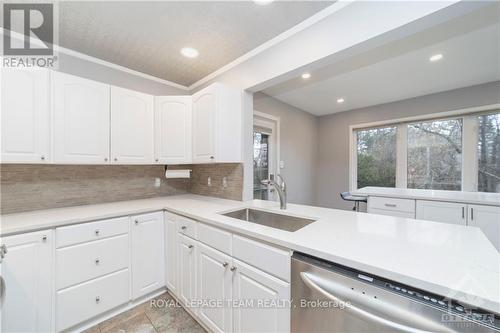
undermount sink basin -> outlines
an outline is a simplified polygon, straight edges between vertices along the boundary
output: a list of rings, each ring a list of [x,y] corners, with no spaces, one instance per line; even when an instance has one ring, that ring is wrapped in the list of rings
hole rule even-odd
[[[292,232],[296,231],[302,228],[315,221],[316,220],[281,214],[274,213],[253,209],[245,208],[221,214],[222,215],[233,218],[274,228]]]

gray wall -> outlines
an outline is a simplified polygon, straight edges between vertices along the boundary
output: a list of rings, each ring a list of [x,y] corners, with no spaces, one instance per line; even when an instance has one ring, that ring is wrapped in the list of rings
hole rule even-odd
[[[352,205],[344,202],[339,198],[339,192],[349,190],[349,125],[395,119],[442,112],[477,106],[500,103],[500,81],[490,83],[444,92],[376,106],[370,107],[324,116],[318,118],[319,141],[317,178],[316,176],[317,199],[316,204],[320,206],[345,209],[352,208]]]
[[[317,169],[317,148],[318,144],[317,129],[317,117],[273,98],[263,93],[256,93],[254,96],[254,110],[272,115],[280,118],[280,159],[285,162],[285,168],[279,171],[283,176],[287,182],[288,188],[288,202],[295,203],[314,205],[316,201],[316,192],[315,179],[314,175]]]
[[[60,53],[58,59],[59,71],[70,74],[109,84],[150,94],[155,95],[186,95],[190,92],[163,83],[152,80],[116,69],[62,53]]]

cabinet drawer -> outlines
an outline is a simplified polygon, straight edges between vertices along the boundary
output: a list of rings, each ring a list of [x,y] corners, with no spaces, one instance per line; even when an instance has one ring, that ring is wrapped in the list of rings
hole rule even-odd
[[[390,198],[382,197],[376,197],[370,196],[368,199],[368,209],[378,209],[394,211],[406,212],[415,213],[415,200],[409,199]]]
[[[123,269],[128,267],[129,261],[129,238],[128,233],[110,238],[71,246],[56,250],[56,289],[58,290]]]
[[[288,282],[290,281],[290,269],[291,265],[290,252],[273,246],[256,241],[236,235],[233,235],[233,257],[238,259],[284,280]]]
[[[126,269],[97,279],[57,292],[57,309],[56,313],[57,331],[61,331],[109,310],[120,305],[128,302],[130,298],[130,287],[129,270]]]
[[[130,220],[127,216],[118,218],[103,220],[64,227],[56,228],[56,246],[57,248],[100,239],[128,233],[129,227],[128,221]]]
[[[384,215],[391,216],[407,218],[415,219],[415,213],[411,212],[395,211],[378,209],[374,208],[371,208],[368,212],[372,214]]]
[[[232,233],[220,229],[203,223],[199,223],[197,227],[198,240],[218,250],[227,254],[231,255],[232,245]]]
[[[196,239],[196,234],[197,222],[194,220],[184,217],[180,216],[176,216],[177,230],[178,232],[191,238]]]

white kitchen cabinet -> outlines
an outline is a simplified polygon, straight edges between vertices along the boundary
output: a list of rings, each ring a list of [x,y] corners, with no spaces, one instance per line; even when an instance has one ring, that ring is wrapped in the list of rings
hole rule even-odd
[[[234,299],[240,302],[254,302],[254,307],[235,307],[233,310],[233,332],[290,332],[290,310],[287,305],[290,299],[290,284],[261,271],[238,260],[234,259],[233,266],[235,267],[233,281],[233,290],[232,295]],[[283,307],[275,306],[258,306],[257,301],[276,303],[282,302]]]
[[[163,287],[165,279],[164,234],[163,212],[156,212],[131,217],[131,256],[132,278],[132,294],[133,300]]]
[[[53,135],[54,163],[67,164],[105,164],[109,162],[109,158],[110,114],[109,108],[110,98],[110,86],[105,84],[58,72],[52,72],[51,80],[52,84]]]
[[[1,163],[45,163],[50,161],[49,147],[50,145],[49,118],[49,70],[37,70],[7,69],[3,68],[1,72],[1,144]]]
[[[165,212],[165,252],[166,250],[165,259],[165,280],[167,288],[173,293],[177,294],[178,279],[177,264],[177,252],[178,248],[177,227],[176,221],[171,213]]]
[[[194,240],[181,234],[178,234],[178,260],[177,264],[178,272],[178,291],[177,295],[182,303],[187,304],[192,300],[196,298],[196,268],[197,264],[196,257],[196,252],[197,242]]]
[[[203,322],[214,332],[232,332],[232,310],[228,303],[232,297],[232,258],[227,255],[208,246],[198,243],[197,252],[197,298],[201,300],[208,300],[222,306],[214,306],[200,307],[198,310],[198,315]]]
[[[153,126],[154,120],[154,101],[153,96],[130,90],[112,86],[111,89],[111,153],[112,163],[119,164],[152,164],[153,160],[154,130]]]
[[[192,121],[193,139],[193,163],[228,162],[242,162],[242,107],[241,92],[218,83],[215,83],[196,93],[192,96],[193,100],[192,111],[193,117]]]
[[[191,96],[156,96],[155,101],[155,162],[163,164],[182,164],[191,163],[192,155],[192,143],[191,132],[192,120],[191,118],[192,100]]]
[[[1,332],[53,332],[52,314],[54,289],[53,290],[53,234],[52,230],[48,230],[5,237],[0,239],[0,243],[7,247],[7,253],[1,265],[1,275],[5,282],[5,296],[1,311]]]
[[[415,218],[415,200],[409,199],[382,197],[370,196],[368,199],[367,208],[367,212],[373,214],[385,215],[398,217],[411,218]]]
[[[416,205],[416,219],[427,220],[438,222],[451,223],[465,226],[467,223],[467,204],[435,201],[417,200]]]
[[[482,230],[485,235],[496,248],[500,252],[500,207],[493,206],[479,205],[474,205],[470,204],[468,207],[468,225],[478,227]]]

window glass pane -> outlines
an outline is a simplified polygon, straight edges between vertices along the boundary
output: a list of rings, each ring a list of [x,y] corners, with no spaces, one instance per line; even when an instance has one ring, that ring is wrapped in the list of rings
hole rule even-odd
[[[253,168],[254,176],[254,199],[268,200],[268,195],[267,186],[261,184],[261,181],[269,178],[269,135],[267,134],[256,131],[255,130],[253,135],[254,141],[254,151],[253,158],[254,170]]]
[[[396,127],[388,127],[384,128],[380,128],[361,130],[357,131],[357,187],[361,188],[366,186],[395,187],[396,177]]]
[[[408,149],[407,153],[408,163],[407,167],[408,183],[408,188],[430,189],[443,190],[461,190],[462,156],[462,119],[453,119],[451,120],[440,120],[417,123],[408,125]]]
[[[500,113],[488,115],[479,116],[478,139],[478,191],[485,192],[495,192],[500,193]]]

